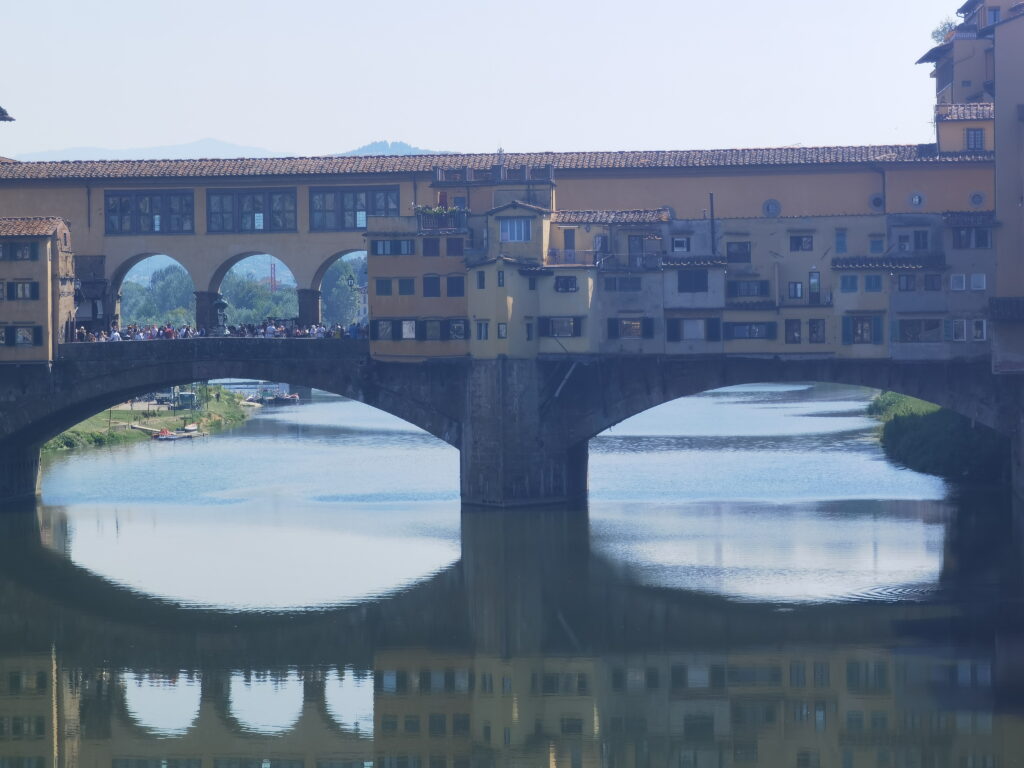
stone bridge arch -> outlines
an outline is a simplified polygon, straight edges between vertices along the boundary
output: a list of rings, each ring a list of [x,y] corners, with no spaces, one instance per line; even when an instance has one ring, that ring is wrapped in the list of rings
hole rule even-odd
[[[624,420],[672,400],[728,386],[757,383],[821,382],[860,386],[893,391],[941,405],[1007,436],[1014,432],[1013,412],[1019,392],[1010,382],[992,376],[988,360],[975,363],[863,361],[849,360],[784,360],[776,358],[722,358],[691,359],[635,357],[599,359],[573,369],[561,394],[570,410],[569,444],[587,441]]]
[[[31,495],[38,491],[38,448],[42,443],[88,417],[138,395],[175,385],[220,378],[243,378],[267,380],[322,389],[375,407],[414,425],[457,448],[462,440],[462,410],[466,385],[465,364],[411,366],[371,362],[366,341],[334,339],[278,339],[200,338],[185,340],[66,345],[52,367],[20,366],[5,380],[0,405],[0,499]]]
[[[149,258],[163,256],[172,260],[174,264],[184,270],[192,284],[194,293],[199,288],[192,270],[184,263],[170,254],[154,252],[141,252],[130,257],[119,263],[111,275],[110,283],[108,288],[110,300],[110,306],[121,322],[121,294],[126,277],[133,268]]]

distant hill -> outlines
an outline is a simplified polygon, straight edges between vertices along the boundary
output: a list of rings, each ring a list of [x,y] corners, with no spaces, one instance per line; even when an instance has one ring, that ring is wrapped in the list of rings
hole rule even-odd
[[[406,155],[439,154],[453,154],[453,152],[424,149],[412,146],[404,142],[399,141],[391,142],[383,140],[372,142],[356,149],[340,153],[335,156],[393,155],[391,156]]]
[[[261,148],[235,144],[208,138],[185,144],[121,149],[93,147],[78,147],[22,154],[12,158],[19,161],[111,160],[180,159],[260,157],[286,157],[291,155]],[[404,142],[377,141],[356,149],[332,156],[439,154],[452,154],[449,152],[441,152],[414,147]]]

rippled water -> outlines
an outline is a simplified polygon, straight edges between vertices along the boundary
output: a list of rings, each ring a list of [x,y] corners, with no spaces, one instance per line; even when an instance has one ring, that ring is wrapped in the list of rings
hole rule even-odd
[[[127,768],[461,768],[508,763],[578,766],[952,766],[1015,765],[1024,732],[1011,701],[1021,700],[1018,566],[1007,511],[997,495],[960,489],[889,463],[877,443],[866,390],[832,385],[757,385],[725,389],[654,408],[591,441],[589,513],[558,510],[499,512],[459,509],[457,451],[386,414],[325,394],[297,408],[264,409],[242,427],[213,438],[48,456],[41,502],[35,510],[0,518],[0,768],[88,764]]]

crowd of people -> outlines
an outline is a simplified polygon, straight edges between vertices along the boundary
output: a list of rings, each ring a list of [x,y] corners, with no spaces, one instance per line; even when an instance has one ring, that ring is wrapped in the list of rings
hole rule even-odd
[[[346,326],[338,324],[328,327],[320,323],[304,326],[288,322],[270,320],[262,324],[229,325],[226,329],[216,333],[209,332],[204,328],[198,328],[188,325],[177,327],[170,323],[145,325],[129,324],[122,328],[113,323],[108,330],[87,330],[83,325],[77,328],[74,341],[79,342],[108,342],[185,339],[212,337],[261,338],[311,338],[368,339],[368,327],[354,322]]]

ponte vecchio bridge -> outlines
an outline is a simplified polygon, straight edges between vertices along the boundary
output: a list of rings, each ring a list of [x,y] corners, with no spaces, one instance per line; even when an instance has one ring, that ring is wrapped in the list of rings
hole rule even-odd
[[[503,506],[575,502],[586,498],[588,440],[624,419],[672,399],[730,385],[755,382],[796,381],[836,382],[893,390],[944,405],[1015,440],[1014,471],[1020,480],[1022,400],[1019,378],[992,374],[989,361],[919,361],[814,359],[794,360],[721,355],[698,358],[620,355],[512,360],[435,360],[413,365],[372,359],[366,342],[347,340],[206,338],[189,340],[61,345],[57,359],[50,365],[10,366],[0,384],[0,498],[28,497],[38,492],[39,445],[85,418],[132,397],[171,385],[220,378],[254,378],[314,387],[357,400],[404,419],[460,450],[462,499],[464,503]]]

